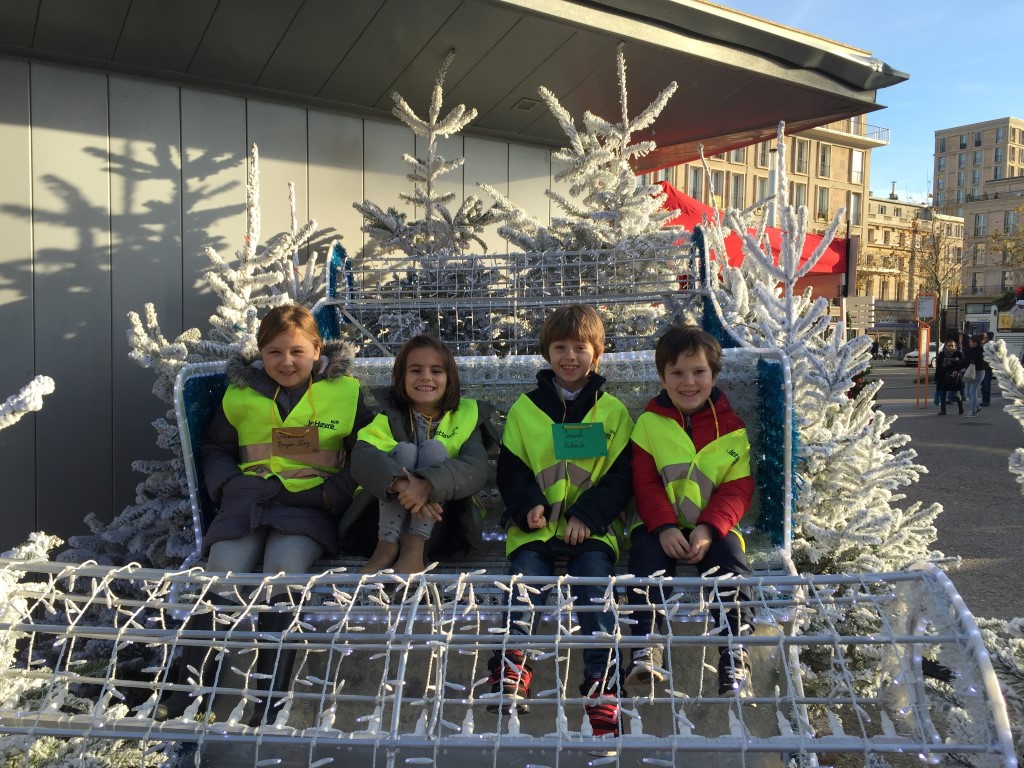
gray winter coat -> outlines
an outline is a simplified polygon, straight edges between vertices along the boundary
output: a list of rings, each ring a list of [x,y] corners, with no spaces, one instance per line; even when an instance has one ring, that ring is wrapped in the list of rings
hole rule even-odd
[[[239,538],[266,526],[284,533],[305,535],[320,544],[330,556],[338,553],[337,517],[350,506],[356,487],[347,466],[327,479],[323,485],[302,492],[290,492],[275,478],[264,478],[243,474],[238,466],[239,446],[237,432],[220,406],[216,412],[205,436],[202,454],[203,479],[208,492],[220,508],[202,542],[205,554],[215,542]],[[253,389],[270,400],[277,394],[277,404],[282,420],[307,392],[305,387],[277,391],[279,387],[264,370],[259,355],[239,356],[228,360],[227,377],[229,384]],[[337,378],[349,373],[355,349],[346,342],[326,342],[322,349],[319,364],[314,367],[314,381]],[[372,420],[372,412],[365,406],[361,393],[352,431],[344,440],[346,453],[350,456],[359,430]]]

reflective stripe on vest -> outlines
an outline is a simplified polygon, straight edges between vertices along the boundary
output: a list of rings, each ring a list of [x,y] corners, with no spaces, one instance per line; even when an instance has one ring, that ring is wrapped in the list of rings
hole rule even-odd
[[[548,525],[541,529],[525,531],[513,524],[508,529],[505,554],[509,554],[530,541],[545,541],[564,534],[566,522],[562,512],[573,504],[583,492],[593,487],[605,474],[628,443],[632,429],[632,421],[624,405],[614,397],[605,393],[587,415],[587,420],[604,424],[607,456],[559,460],[555,458],[552,431],[552,419],[525,395],[521,396],[509,411],[502,444],[530,468],[552,511]],[[615,521],[607,533],[593,537],[607,544],[618,558],[622,519]]]
[[[638,419],[632,435],[633,442],[652,456],[670,502],[676,512],[679,525],[685,528],[693,528],[715,489],[727,480],[738,479],[750,475],[749,443],[746,430],[742,428],[721,436],[697,452],[689,433],[674,419],[646,411]]]
[[[319,486],[326,476],[337,473],[345,462],[344,440],[352,431],[358,402],[360,387],[357,380],[348,376],[313,382],[313,401],[316,405],[315,422],[319,439],[319,450],[305,455],[281,457],[272,454],[272,436],[274,427],[297,428],[314,426],[314,411],[309,397],[303,396],[284,420],[272,418],[271,408],[278,408],[275,402],[251,388],[230,385],[224,395],[223,404],[225,415],[238,432],[239,446],[239,468],[246,474],[262,477],[278,476],[288,491],[296,492]]]
[[[453,458],[458,456],[463,446],[473,433],[477,426],[479,409],[477,401],[469,398],[460,398],[459,407],[454,411],[446,412],[438,424],[433,437],[445,446],[449,457]],[[359,430],[358,439],[369,444],[386,453],[390,452],[398,443],[392,432],[387,414],[383,413],[377,415],[371,423]]]

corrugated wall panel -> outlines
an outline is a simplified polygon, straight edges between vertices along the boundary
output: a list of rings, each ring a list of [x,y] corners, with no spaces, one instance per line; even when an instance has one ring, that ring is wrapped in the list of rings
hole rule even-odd
[[[183,152],[183,216],[184,220],[182,278],[182,329],[165,328],[168,337],[185,328],[195,327],[205,331],[209,326],[209,318],[219,304],[207,286],[204,277],[211,265],[203,250],[207,246],[213,246],[223,258],[230,259],[243,246],[245,233],[245,192],[247,157],[245,101],[241,98],[183,89],[181,93],[181,132]]]
[[[112,76],[109,81],[110,107],[110,165],[112,256],[112,320],[113,450],[115,459],[112,467],[115,513],[135,500],[134,487],[145,478],[129,466],[135,459],[167,459],[166,451],[157,447],[152,422],[165,414],[168,407],[151,393],[156,374],[137,365],[128,358],[128,311],[143,313],[145,302],[155,303],[166,331],[181,328],[182,265],[182,183],[180,153],[180,119],[179,88]]]
[[[38,416],[37,504],[39,528],[64,534],[86,530],[82,521],[87,511],[95,511],[101,519],[110,519],[112,507],[112,454],[110,213],[108,161],[107,77],[44,65],[33,65],[31,74],[33,135],[32,144],[35,268],[35,290],[37,306],[37,367],[54,377],[58,387]]]
[[[489,140],[469,136],[465,137],[465,195],[476,195],[486,207],[493,206],[494,200],[477,185],[481,183],[489,184],[504,194],[508,195],[509,179],[509,145],[503,142]],[[499,224],[487,226],[481,236],[487,245],[487,253],[508,253],[508,244],[498,233]]]
[[[551,183],[551,165],[550,152],[543,148],[512,144],[509,148],[509,198],[541,221],[549,221],[549,199],[545,193]]]
[[[0,326],[6,330],[3,347],[4,363],[0,368],[0,402],[17,392],[36,375],[52,373],[37,367],[35,353],[36,310],[33,275],[31,146],[29,84],[29,64],[0,59],[0,161],[0,244]],[[37,415],[29,414],[14,425],[0,432],[0,486],[3,490],[5,509],[2,542],[4,548],[24,540],[36,527],[36,499],[35,476],[37,457]]]
[[[363,247],[363,236],[360,230],[362,217],[352,206],[353,202],[363,200],[363,121],[357,118],[311,111],[308,118],[309,152],[308,196],[310,207],[310,217],[316,219],[320,227],[333,229],[332,236],[341,236],[344,247],[350,255],[357,255]],[[322,250],[320,254],[322,260],[327,255]]]

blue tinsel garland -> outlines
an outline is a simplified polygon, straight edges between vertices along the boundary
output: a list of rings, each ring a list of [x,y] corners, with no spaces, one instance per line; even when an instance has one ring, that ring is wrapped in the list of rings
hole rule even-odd
[[[783,546],[782,536],[785,502],[783,485],[785,412],[786,408],[782,365],[778,362],[761,359],[758,363],[757,383],[760,396],[757,407],[761,430],[760,454],[753,457],[756,468],[755,482],[760,494],[762,519],[759,527],[763,530],[772,531],[777,540],[772,542],[777,546]],[[796,422],[794,417],[792,431],[792,476],[796,478],[797,437]],[[795,503],[795,483],[793,490]]]

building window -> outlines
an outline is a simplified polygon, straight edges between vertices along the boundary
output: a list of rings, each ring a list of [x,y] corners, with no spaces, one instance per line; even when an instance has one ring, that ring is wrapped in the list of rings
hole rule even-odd
[[[1003,147],[996,147],[994,150],[994,162],[998,164],[1003,162],[1005,155]]]
[[[711,187],[708,194],[713,197],[718,208],[724,208],[724,171],[718,170],[711,173]]]
[[[888,296],[889,280],[882,280],[880,283],[880,294],[879,299],[884,301],[888,300]]]
[[[938,152],[943,153],[947,152],[947,137],[941,137],[938,142]]]
[[[790,185],[790,201],[793,206],[798,209],[803,206],[807,206],[807,185],[803,183],[791,182]]]
[[[769,142],[765,141],[759,143],[757,148],[756,166],[767,168],[769,165]]]
[[[1003,178],[1003,169],[1000,165],[993,168],[993,179],[998,180]]]
[[[967,153],[962,152],[958,154],[958,168],[965,168],[967,165]]]
[[[890,242],[890,231],[888,230],[883,230],[883,244],[888,245]]]
[[[958,171],[957,176],[957,186],[961,187],[965,185],[966,176],[964,171]]]
[[[987,235],[987,213],[976,213],[974,216],[974,237],[983,237]]]
[[[961,134],[959,138],[959,149],[966,149],[968,145],[968,134]]]
[[[940,156],[938,159],[938,171],[942,172],[947,169],[947,156]]]
[[[808,174],[809,152],[809,142],[807,139],[795,138],[795,172],[803,174]]]
[[[688,192],[689,196],[697,200],[703,200],[703,187],[704,177],[703,168],[699,167],[691,167],[689,173],[689,179]]]
[[[972,184],[980,184],[980,179],[981,169],[976,168],[972,170],[971,181]]]
[[[939,191],[936,195],[936,203],[937,207],[943,207],[946,203],[945,192]]]
[[[897,218],[901,218],[902,217],[902,213],[901,208],[895,206],[893,215]]]
[[[867,240],[868,243],[876,243],[875,234],[875,230],[870,228],[868,229]]]
[[[859,226],[861,223],[861,193],[851,192],[849,199],[849,215],[851,226]]]
[[[1010,162],[1016,162],[1016,147],[1010,145],[1009,150],[1009,154],[1008,158]]]
[[[1002,290],[1008,290],[1014,287],[1013,272],[1009,270],[1002,271],[1001,286]]]
[[[979,191],[979,187],[971,187],[970,195],[970,199],[973,201],[980,199]]]
[[[965,199],[964,190],[960,189],[956,189],[956,204],[959,205],[963,204]]]
[[[936,182],[936,188],[940,190],[945,188],[945,176],[939,176]]]
[[[887,209],[886,205],[882,204],[878,204],[878,214],[882,216],[886,215],[887,213]]]
[[[826,178],[830,177],[831,163],[831,145],[825,144],[819,144],[818,176]]]
[[[851,162],[850,179],[851,183],[858,184],[863,183],[864,152],[861,150],[853,149],[851,152]]]
[[[902,281],[898,281],[896,284],[896,292],[895,301],[903,301],[904,299],[905,287]]]
[[[746,206],[744,202],[745,196],[744,191],[745,181],[745,174],[732,174],[731,185],[730,206],[737,209],[742,209]]]
[[[973,265],[978,266],[984,265],[985,261],[986,247],[984,243],[975,243],[973,251]]]
[[[973,153],[973,166],[980,166],[982,162],[982,150],[975,150]]]
[[[764,201],[769,197],[768,179],[765,177],[755,177],[755,192],[758,203]]]
[[[1004,224],[1003,229],[1005,234],[1015,234],[1017,229],[1018,214],[1016,210],[1009,210],[1004,213]]]
[[[978,131],[974,133],[974,146],[977,147],[981,146],[982,142],[982,131]]]
[[[1004,143],[1006,139],[1006,129],[1003,127],[998,127],[996,130],[996,143]]]
[[[746,163],[746,147],[738,149],[731,150],[730,157],[731,161],[737,163]]]
[[[816,217],[820,219],[827,219],[829,212],[830,192],[828,187],[817,186],[816,213]]]
[[[901,230],[898,234],[898,244],[900,248],[905,247],[906,243],[906,233]]]

